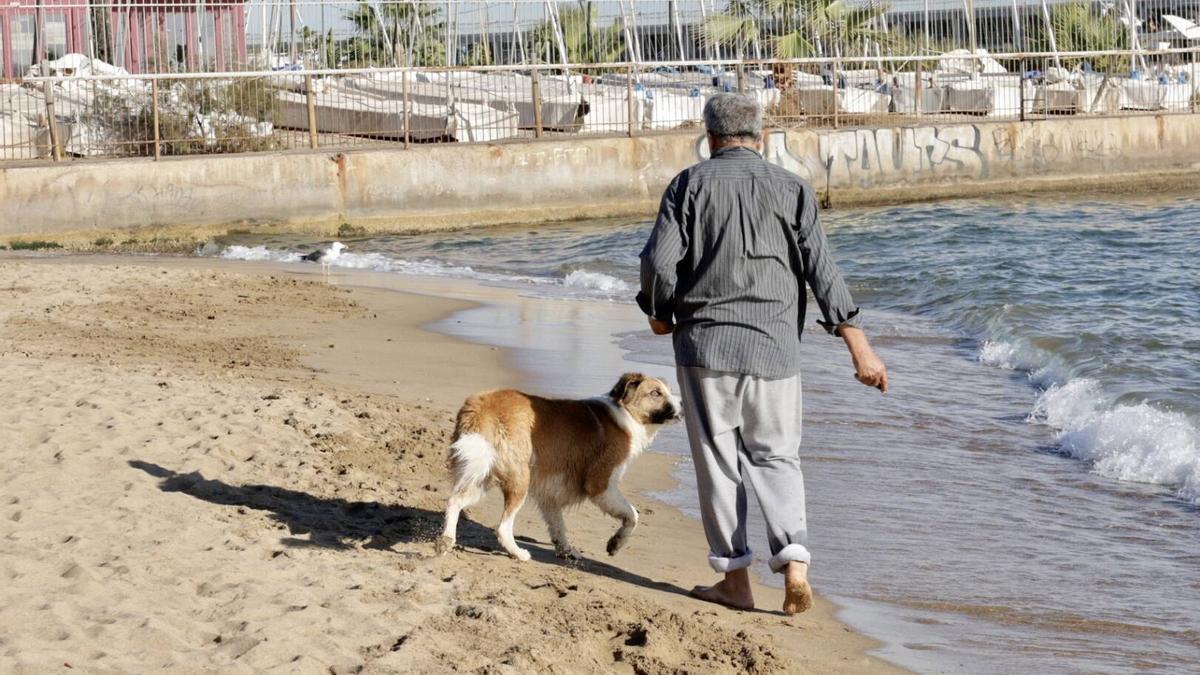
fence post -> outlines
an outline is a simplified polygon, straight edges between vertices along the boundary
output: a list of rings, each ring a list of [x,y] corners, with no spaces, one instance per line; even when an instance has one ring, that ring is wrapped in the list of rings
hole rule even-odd
[[[51,146],[52,148],[51,152],[53,161],[62,161],[62,151],[60,144],[59,133],[55,111],[53,90],[51,82],[47,80],[43,82],[43,91],[45,102],[47,112]]]
[[[632,65],[628,65],[627,70],[627,135],[632,138],[635,132],[635,112],[634,89],[634,70]]]
[[[532,103],[534,116],[535,132],[535,138],[542,138],[543,132],[542,102],[540,88],[540,72],[536,67],[532,69],[531,86]]]
[[[1026,116],[1024,94],[1026,65],[1023,57],[1020,62],[1020,93],[1019,97],[1020,101],[1019,120],[1023,122],[1026,121]],[[1034,92],[1034,102],[1036,102],[1036,89]]]
[[[839,128],[839,83],[840,59],[834,59],[833,66],[832,80],[833,92],[833,128]]]
[[[160,160],[161,153],[160,117],[159,100],[159,91],[158,79],[151,79],[152,107],[153,133],[153,154],[155,162]]]
[[[915,68],[916,72],[914,92],[914,115],[918,117],[923,116],[923,104],[922,95],[923,91],[922,76],[922,59],[917,59]]]
[[[319,147],[316,120],[316,112],[315,95],[313,89],[313,79],[311,75],[305,75],[305,82],[307,113],[307,117],[310,149],[316,149]]]
[[[410,149],[411,145],[410,118],[409,70],[405,69],[402,73],[402,85],[403,107],[402,117],[404,146],[405,149]]]
[[[1190,98],[1191,108],[1191,113],[1196,113],[1197,109],[1197,93],[1195,75],[1196,77],[1196,59],[1197,53],[1193,50],[1192,55],[1191,70],[1189,78],[1189,84],[1192,88],[1192,94]]]

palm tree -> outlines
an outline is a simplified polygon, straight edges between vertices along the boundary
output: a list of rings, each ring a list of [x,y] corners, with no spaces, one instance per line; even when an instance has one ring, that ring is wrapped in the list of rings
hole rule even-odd
[[[385,63],[397,65],[428,66],[437,66],[446,64],[445,46],[442,39],[444,23],[439,9],[421,2],[385,2],[380,6],[364,0],[357,0],[354,8],[345,12],[344,16],[357,30],[361,35],[358,47],[361,51],[360,59],[374,65]]]
[[[846,0],[731,0],[725,14],[712,15],[703,24],[701,36],[710,45],[734,45],[738,58],[745,58],[748,46],[769,42],[774,58],[784,59],[820,56],[844,56],[869,43],[887,43],[891,36],[876,27],[878,17],[885,13],[886,5],[875,2],[860,6],[850,6]]]
[[[557,7],[557,15],[568,62],[577,64],[600,63],[611,63],[619,60],[625,49],[623,33],[619,25],[614,24],[602,29],[596,27],[596,10],[590,1],[581,8],[563,4]],[[547,21],[535,27],[531,36],[535,55],[541,55],[558,50],[552,22]]]
[[[1058,51],[1068,52],[1087,51],[1105,51],[1124,50],[1129,48],[1129,29],[1114,12],[1102,14],[1094,11],[1088,2],[1078,1],[1067,4],[1055,5],[1050,12],[1050,24]],[[1102,71],[1115,71],[1128,69],[1128,59],[1123,56],[1105,56],[1093,59],[1095,67]],[[1031,37],[1031,41],[1040,51],[1051,51],[1051,43],[1044,27]],[[1068,66],[1079,63],[1084,59],[1063,59]]]

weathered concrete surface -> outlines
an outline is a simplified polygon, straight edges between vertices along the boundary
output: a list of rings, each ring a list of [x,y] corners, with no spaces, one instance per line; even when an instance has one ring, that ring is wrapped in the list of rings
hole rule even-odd
[[[0,169],[0,238],[92,236],[136,228],[200,238],[232,227],[332,232],[345,221],[370,231],[399,231],[652,213],[663,187],[675,173],[707,154],[702,135],[694,132],[626,138],[570,139],[489,145],[420,146],[413,149],[275,153],[178,159],[51,163]],[[1087,189],[1188,184],[1200,173],[1200,115],[1182,115],[965,123],[909,127],[773,132],[766,139],[766,158],[804,176],[837,204],[872,203],[1050,189]]]
[[[988,122],[926,126],[856,129],[771,134],[766,142],[769,159],[808,178],[816,187],[842,193],[842,198],[876,189],[904,189],[920,196],[929,187],[937,194],[954,193],[954,186],[962,186],[969,194],[979,181],[991,181],[993,190],[1027,189],[1038,178],[1085,178],[1117,174],[1200,169],[1200,115],[1146,116],[1086,119],[1063,118],[1023,122]]]

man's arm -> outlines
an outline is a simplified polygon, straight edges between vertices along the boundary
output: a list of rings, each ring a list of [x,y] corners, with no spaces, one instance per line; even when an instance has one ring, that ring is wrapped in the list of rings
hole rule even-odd
[[[649,317],[652,331],[659,336],[673,331],[673,315],[677,277],[676,267],[685,254],[687,243],[684,227],[683,198],[686,182],[683,173],[673,180],[664,193],[657,218],[648,241],[641,254],[641,290],[637,296],[638,305]]]
[[[817,322],[830,333],[842,337],[851,355],[856,372],[855,377],[862,383],[886,393],[888,385],[886,367],[883,362],[874,352],[861,328],[860,310],[854,301],[834,260],[818,215],[816,194],[806,185],[802,191],[799,217],[798,240],[806,282],[811,289],[821,311],[822,319]]]

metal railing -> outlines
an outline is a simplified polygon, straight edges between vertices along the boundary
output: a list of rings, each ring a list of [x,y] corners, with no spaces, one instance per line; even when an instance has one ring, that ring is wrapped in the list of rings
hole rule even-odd
[[[988,120],[1026,120],[1065,116],[1189,113],[1197,109],[1197,49],[1174,48],[1142,51],[1015,52],[984,55],[965,52],[915,57],[871,55],[848,58],[634,62],[594,64],[329,69],[200,73],[82,74],[25,77],[19,82],[0,85],[0,160],[22,160],[233,153],[304,148],[399,147],[439,143],[495,143],[516,140],[645,134],[701,127],[702,104],[716,91],[740,91],[754,95],[764,105],[770,126],[823,128]],[[1111,64],[1102,72],[1091,64]]]
[[[984,49],[994,53],[1138,50],[1196,46],[1200,38],[1200,0],[104,0],[6,0],[0,8],[0,77],[18,78],[37,65],[74,52],[132,73],[214,72],[292,68],[422,67],[626,62],[701,61],[932,55],[958,49]]]

